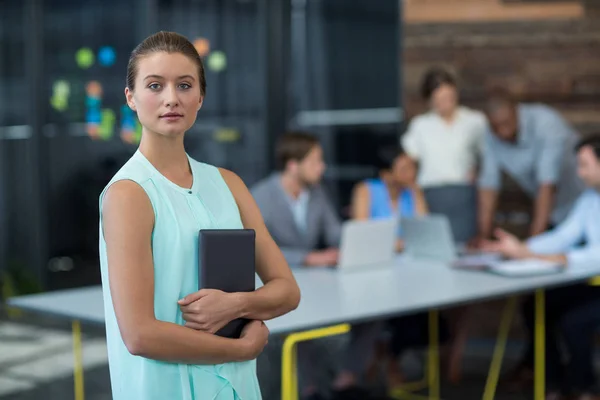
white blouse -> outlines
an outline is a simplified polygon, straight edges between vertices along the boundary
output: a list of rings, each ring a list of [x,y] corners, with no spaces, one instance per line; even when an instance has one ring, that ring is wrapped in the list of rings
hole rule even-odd
[[[473,183],[474,179],[473,173],[482,147],[484,134],[487,128],[487,121],[483,113],[466,107],[458,107],[454,121],[448,123],[433,111],[415,117],[410,123],[407,131],[401,138],[402,145],[407,153],[419,162],[418,184],[423,187],[429,187],[450,184],[466,184]]]

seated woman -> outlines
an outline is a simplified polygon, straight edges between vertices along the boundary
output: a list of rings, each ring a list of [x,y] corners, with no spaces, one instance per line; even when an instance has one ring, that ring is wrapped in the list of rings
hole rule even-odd
[[[378,155],[377,166],[379,174],[379,178],[369,179],[360,183],[355,187],[351,204],[351,217],[356,220],[379,219],[397,217],[409,217],[426,215],[428,211],[425,199],[423,194],[416,184],[417,167],[415,161],[409,157],[402,148],[394,146],[381,149]],[[396,247],[399,252],[403,250],[403,242],[399,236]]]
[[[381,149],[378,155],[378,165],[379,177],[359,183],[355,188],[351,204],[352,218],[358,220],[423,216],[429,212],[423,193],[416,183],[417,166],[414,160],[401,148],[395,146]],[[388,385],[393,388],[403,383],[404,379],[399,367],[398,358],[406,350],[412,347],[427,345],[428,319],[426,313],[420,314],[394,318],[388,322],[391,333],[387,355],[383,352],[380,356],[387,360],[387,375]],[[396,247],[397,252],[401,252],[404,248],[400,226]]]

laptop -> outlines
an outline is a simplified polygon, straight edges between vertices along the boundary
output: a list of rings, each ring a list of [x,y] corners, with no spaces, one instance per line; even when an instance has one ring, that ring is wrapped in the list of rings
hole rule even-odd
[[[449,220],[446,216],[432,214],[427,216],[414,218],[401,218],[401,226],[406,254],[415,259],[431,260],[449,263],[454,267],[461,268],[484,269],[490,264],[500,260],[500,255],[494,254],[468,251],[465,245],[456,242],[453,233]]]
[[[398,222],[396,219],[384,219],[384,220],[346,221],[342,227],[341,242],[339,257],[337,268],[341,271],[350,271],[366,269],[371,269],[375,267],[382,267],[391,265],[395,258],[395,244],[397,236]]]
[[[440,215],[432,215],[425,217],[401,219],[401,223],[405,244],[405,252],[416,259],[434,260],[449,263],[453,268],[466,270],[485,271],[508,277],[520,277],[559,273],[565,270],[560,264],[535,259],[513,260],[504,260],[500,254],[480,252],[469,252],[455,242],[450,223],[447,217]]]

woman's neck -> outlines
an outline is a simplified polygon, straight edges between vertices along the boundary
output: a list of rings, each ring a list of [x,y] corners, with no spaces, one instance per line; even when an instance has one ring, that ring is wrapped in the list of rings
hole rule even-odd
[[[448,112],[449,113],[441,114],[440,115],[440,116],[444,122],[448,123],[446,124],[451,124],[455,121],[458,109],[459,108],[454,108],[453,110]]]
[[[139,150],[157,170],[170,179],[178,181],[190,176],[191,170],[183,143],[183,134],[176,137],[166,137],[148,132],[143,132],[141,141],[139,146]]]
[[[393,182],[389,179],[383,179],[391,199],[395,201],[399,198],[400,194],[405,187],[394,182]]]

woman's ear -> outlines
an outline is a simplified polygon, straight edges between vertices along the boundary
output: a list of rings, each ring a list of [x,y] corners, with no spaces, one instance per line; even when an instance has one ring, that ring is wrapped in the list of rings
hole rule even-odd
[[[128,106],[134,111],[137,111],[133,95],[133,91],[131,91],[127,86],[125,89],[125,95]]]

